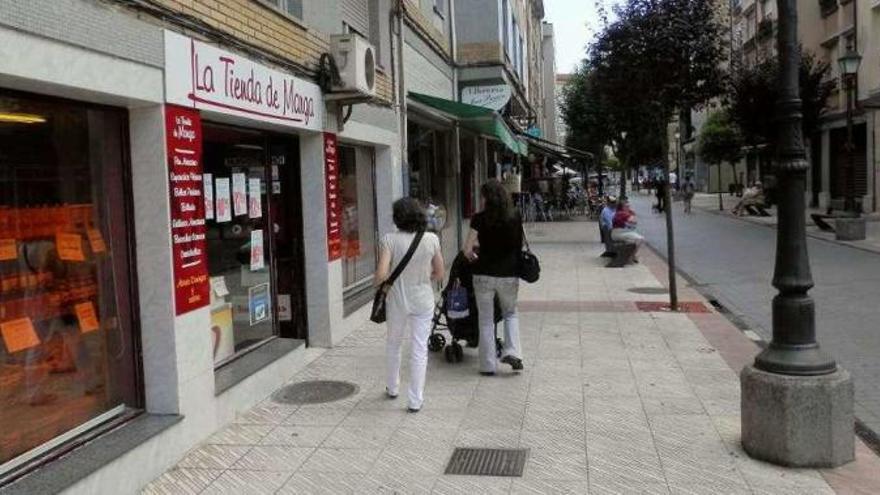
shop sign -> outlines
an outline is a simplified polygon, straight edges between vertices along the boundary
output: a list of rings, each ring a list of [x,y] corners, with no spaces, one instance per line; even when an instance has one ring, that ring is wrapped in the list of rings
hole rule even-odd
[[[291,127],[319,131],[323,128],[324,108],[321,90],[316,84],[254,62],[242,56],[170,31],[165,31],[165,71],[166,99],[169,103],[226,114],[235,115]]]
[[[166,138],[170,185],[170,205],[175,301],[175,314],[180,315],[208,305],[210,298],[205,236],[205,203],[203,195],[202,134],[200,115],[195,110],[168,105],[165,109],[166,125]]]
[[[270,287],[268,283],[263,283],[248,289],[248,300],[249,322],[251,326],[268,320],[270,315]]]
[[[508,102],[512,95],[510,87],[506,84],[483,86],[468,86],[463,88],[461,98],[462,103],[488,108],[497,111],[502,109]]]
[[[324,132],[324,139],[325,177],[326,182],[325,187],[327,211],[327,226],[328,256],[330,262],[342,257],[342,205],[339,188],[339,174],[337,136],[332,133]]]

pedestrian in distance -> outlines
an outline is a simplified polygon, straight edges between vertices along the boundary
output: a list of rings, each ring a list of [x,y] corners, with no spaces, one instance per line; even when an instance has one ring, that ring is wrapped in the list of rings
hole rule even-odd
[[[695,195],[695,185],[690,174],[687,174],[685,180],[685,181],[682,185],[682,190],[684,205],[684,213],[688,214],[692,214],[692,202]]]
[[[517,305],[519,285],[519,265],[523,248],[524,232],[520,215],[512,206],[510,198],[500,183],[493,179],[481,186],[481,211],[472,218],[468,235],[463,249],[464,253],[472,262],[473,283],[479,318],[480,335],[479,339],[480,373],[484,375],[494,375],[497,367],[495,340],[495,300],[497,296],[504,327],[504,342],[500,362],[510,365],[516,371],[523,369],[519,332]]]
[[[388,290],[386,302],[387,324],[386,349],[386,395],[392,399],[397,398],[400,387],[401,350],[404,340],[410,341],[410,378],[407,391],[409,412],[419,412],[424,402],[424,389],[428,355],[427,341],[430,333],[435,303],[432,281],[442,280],[445,274],[444,264],[439,239],[434,233],[426,232],[427,218],[425,210],[417,200],[412,198],[401,198],[393,204],[393,220],[398,230],[387,234],[381,239],[379,260],[375,276],[376,286],[383,284],[392,275],[392,266],[396,272],[402,264],[402,269]],[[411,249],[410,260],[406,260]]]
[[[635,213],[630,207],[629,202],[624,198],[619,198],[617,210],[613,219],[613,229],[611,233],[612,240],[616,242],[623,242],[632,250],[631,259],[634,262],[638,262],[638,251],[644,241],[644,237],[639,234],[636,230],[637,224],[637,219]]]
[[[665,178],[660,177],[656,180],[655,187],[655,193],[657,200],[657,204],[655,209],[657,213],[664,213],[666,206],[666,189],[668,185]]]
[[[615,255],[612,248],[611,235],[613,228],[613,220],[617,210],[617,198],[614,196],[608,196],[605,201],[605,204],[601,212],[599,222],[601,242],[605,245],[605,249],[601,257],[614,257]]]

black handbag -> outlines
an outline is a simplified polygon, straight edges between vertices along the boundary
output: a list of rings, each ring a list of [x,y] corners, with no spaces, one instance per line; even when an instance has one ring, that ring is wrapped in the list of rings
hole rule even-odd
[[[424,235],[424,231],[418,231],[406,253],[392,273],[377,289],[375,294],[370,316],[370,320],[376,323],[384,323],[386,320],[386,302],[387,294],[391,287],[409,263],[415,252],[421,240]]]
[[[539,280],[541,268],[538,258],[531,252],[527,238],[524,229],[523,230],[524,250],[521,251],[519,263],[519,278],[528,283],[533,283]]]

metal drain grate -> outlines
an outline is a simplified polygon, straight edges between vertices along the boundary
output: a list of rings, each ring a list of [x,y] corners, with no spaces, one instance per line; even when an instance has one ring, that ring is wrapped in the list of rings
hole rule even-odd
[[[667,294],[668,290],[664,288],[652,287],[636,287],[628,289],[629,292],[639,294]]]
[[[351,383],[339,381],[308,381],[293,384],[286,386],[279,390],[272,396],[272,400],[278,403],[298,405],[309,404],[315,404],[331,402],[343,399],[357,393],[359,389],[357,385]]]
[[[447,466],[445,474],[450,475],[504,476],[522,476],[529,449],[492,449],[470,448],[456,448]]]

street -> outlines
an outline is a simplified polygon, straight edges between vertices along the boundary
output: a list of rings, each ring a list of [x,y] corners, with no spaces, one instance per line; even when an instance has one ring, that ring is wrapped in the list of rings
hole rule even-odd
[[[880,333],[875,322],[877,305],[880,301],[880,255],[825,241],[809,238],[809,251],[815,288],[811,292],[816,302],[817,330],[821,346],[829,352],[854,376],[856,394],[856,416],[875,432],[880,431]],[[771,302],[776,293],[771,284],[774,265],[776,233],[774,229],[694,208],[694,215],[683,215],[681,203],[674,203],[677,260],[678,268],[698,284],[698,290],[714,298],[764,339],[769,340],[771,333]],[[651,212],[649,196],[634,194],[632,201],[639,215],[639,228],[652,247],[666,254],[665,217]]]

